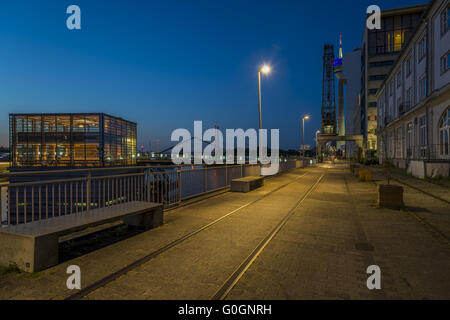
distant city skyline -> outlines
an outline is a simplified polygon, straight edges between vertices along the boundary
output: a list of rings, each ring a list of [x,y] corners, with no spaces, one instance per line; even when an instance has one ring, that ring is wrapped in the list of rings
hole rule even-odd
[[[429,1],[408,0],[358,1],[318,1],[312,2],[270,1],[118,1],[23,1],[0,3],[0,106],[0,146],[8,146],[8,113],[79,112],[105,112],[137,123],[138,149],[143,145],[147,150],[150,142],[155,151],[158,139],[160,151],[173,144],[170,140],[171,132],[178,128],[192,129],[194,120],[202,120],[205,127],[213,128],[216,123],[223,130],[237,128],[258,128],[258,104],[257,69],[264,63],[270,64],[274,72],[262,78],[262,116],[263,128],[280,130],[280,149],[299,149],[301,144],[301,117],[308,113],[312,118],[305,123],[305,144],[314,145],[314,133],[320,128],[322,83],[322,65],[323,43],[333,43],[337,54],[340,33],[343,35],[344,54],[361,45],[366,8],[376,3],[382,10],[425,3]],[[72,4],[80,6],[82,14],[82,30],[71,30],[66,29],[66,7]]]

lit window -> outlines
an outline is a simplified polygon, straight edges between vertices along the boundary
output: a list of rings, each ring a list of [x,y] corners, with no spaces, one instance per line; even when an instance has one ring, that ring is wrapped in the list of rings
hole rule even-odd
[[[395,31],[394,34],[394,51],[396,51],[397,52],[402,50],[402,46],[404,41],[404,32],[400,31]]]

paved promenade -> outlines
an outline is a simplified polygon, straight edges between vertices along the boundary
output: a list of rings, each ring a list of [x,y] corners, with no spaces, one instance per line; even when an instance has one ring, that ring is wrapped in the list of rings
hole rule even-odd
[[[165,225],[95,251],[36,274],[11,274],[0,276],[0,299],[63,299],[74,293],[66,288],[66,267],[73,264],[80,266],[83,289],[95,282],[166,245],[213,222],[217,222],[90,293],[83,299],[210,299],[253,251],[290,212],[292,216],[270,240],[247,267],[226,296],[227,299],[450,299],[450,210],[449,205],[405,186],[406,209],[402,211],[376,208],[376,183],[383,182],[383,174],[375,173],[375,183],[361,182],[352,176],[346,165],[324,166],[318,168],[298,169],[266,180],[264,187],[247,194],[227,193],[167,212]],[[366,286],[366,268],[372,264],[381,267],[381,290],[369,291]]]

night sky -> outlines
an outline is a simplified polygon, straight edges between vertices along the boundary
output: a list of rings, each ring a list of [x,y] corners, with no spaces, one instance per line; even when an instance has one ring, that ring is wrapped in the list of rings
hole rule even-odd
[[[322,87],[322,58],[324,41],[338,45],[339,34],[343,33],[344,53],[361,44],[366,8],[373,3],[385,9],[426,3],[426,0],[394,0],[288,1],[212,0],[206,1],[80,0],[62,1],[15,0],[0,2],[0,145],[8,146],[8,114],[14,112],[106,112],[138,123],[138,145],[155,148],[155,141],[159,138],[161,149],[170,145],[170,133],[177,128],[186,128],[193,132],[193,120],[203,120],[204,129],[213,127],[216,122],[220,128],[258,128],[257,67],[265,62],[272,64],[273,72],[263,78],[262,89],[263,126],[269,129],[280,128],[280,148],[299,148],[301,141],[300,117],[305,114],[312,115],[305,128],[305,143],[313,143],[314,132],[320,128],[320,114]],[[80,5],[82,15],[82,30],[72,32],[66,28],[66,8],[72,4]]]

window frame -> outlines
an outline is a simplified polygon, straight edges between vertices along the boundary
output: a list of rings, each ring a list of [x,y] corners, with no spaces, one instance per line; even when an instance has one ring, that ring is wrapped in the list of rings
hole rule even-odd
[[[410,54],[406,60],[406,78],[410,78],[408,77],[410,76],[412,72],[411,56]]]
[[[427,76],[425,75],[421,77],[419,81],[419,87],[420,101],[424,100],[427,96],[428,91],[427,88]]]
[[[403,71],[399,70],[396,75],[397,81],[396,79],[397,83],[397,88],[400,88],[402,84],[402,72]]]
[[[446,109],[441,116],[439,121],[438,124],[438,129],[439,149],[439,153],[440,157],[442,157],[446,158],[450,157],[450,107],[447,107]],[[446,120],[446,123],[444,123],[444,120]]]
[[[418,51],[419,63],[425,58],[427,54],[427,50],[426,35],[424,34],[420,39],[418,43]]]
[[[450,70],[450,50],[449,50],[442,56],[440,60],[441,60],[440,73],[441,77],[443,75]]]
[[[441,38],[445,36],[450,29],[450,4],[447,4],[441,13],[440,18],[441,18],[440,25],[440,32]]]

